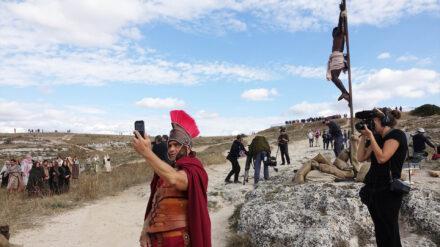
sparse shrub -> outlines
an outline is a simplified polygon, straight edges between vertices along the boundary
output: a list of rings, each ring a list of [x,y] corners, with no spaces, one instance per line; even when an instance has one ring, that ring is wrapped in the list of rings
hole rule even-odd
[[[71,208],[72,206],[61,203],[54,203],[49,206],[53,209],[60,208]]]
[[[201,152],[197,152],[197,157],[202,163],[204,165],[222,164],[226,162],[227,161],[226,159],[225,152],[229,149],[232,142],[230,143],[223,143],[215,145],[212,145],[207,148]]]
[[[433,115],[438,114],[440,115],[440,107],[430,104],[425,104],[419,107],[410,112],[411,115],[424,117]]]
[[[249,247],[253,246],[249,235],[246,235],[242,236],[235,233],[234,233],[230,235],[227,240],[227,247]]]
[[[229,220],[229,227],[232,231],[236,232],[238,229],[238,221],[240,214],[240,212],[243,206],[243,203],[237,205],[234,210],[233,214],[229,217],[228,222]]]
[[[6,145],[12,144],[12,138],[6,138],[4,142],[5,146]]]

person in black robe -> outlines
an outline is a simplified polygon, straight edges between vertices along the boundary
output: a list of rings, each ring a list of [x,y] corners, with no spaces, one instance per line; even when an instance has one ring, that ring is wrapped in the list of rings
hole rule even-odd
[[[63,183],[61,187],[63,192],[64,193],[69,192],[70,186],[70,181],[71,173],[69,168],[66,161],[65,161],[61,167],[62,179],[61,179]]]
[[[29,173],[29,177],[27,187],[27,189],[29,197],[37,197],[41,196],[41,192],[43,184],[42,183],[44,175],[43,176],[44,172],[40,168],[40,162],[35,162],[34,160],[34,163]]]
[[[49,183],[51,191],[56,194],[60,194],[60,190],[59,183],[60,174],[58,162],[55,161],[50,169],[50,174]]]

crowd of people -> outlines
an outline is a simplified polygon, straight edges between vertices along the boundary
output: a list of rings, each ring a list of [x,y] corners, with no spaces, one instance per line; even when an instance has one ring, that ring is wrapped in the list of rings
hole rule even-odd
[[[320,147],[320,143],[319,139],[322,138],[323,148],[323,149],[328,150],[330,145],[330,149],[334,149],[335,140],[333,135],[330,133],[330,129],[325,130],[324,128],[321,132],[317,127],[313,132],[310,128],[308,132],[307,131],[307,135],[309,142],[309,147]],[[350,147],[349,146],[349,137],[351,132],[349,129],[348,131],[344,129],[341,133],[342,135],[342,149]],[[336,132],[334,133],[340,133],[335,130]]]
[[[69,192],[70,186],[72,179],[79,179],[80,173],[84,171],[99,173],[103,170],[107,172],[111,172],[110,158],[108,154],[104,155],[102,162],[101,161],[97,153],[93,158],[87,157],[84,167],[80,162],[77,156],[62,158],[59,156],[54,160],[47,159],[43,160],[32,159],[28,154],[23,160],[11,159],[5,162],[0,172],[1,182],[1,188],[6,188],[9,193],[16,193],[26,190],[30,197],[39,197],[49,195],[58,195],[64,193]]]
[[[302,123],[303,124],[305,123],[320,122],[324,121],[326,119],[337,119],[346,118],[349,116],[346,114],[341,115],[339,114],[335,114],[337,115],[333,115],[325,117],[321,116],[322,117],[311,117],[304,119],[291,120],[287,120],[285,121],[285,125],[290,125]]]

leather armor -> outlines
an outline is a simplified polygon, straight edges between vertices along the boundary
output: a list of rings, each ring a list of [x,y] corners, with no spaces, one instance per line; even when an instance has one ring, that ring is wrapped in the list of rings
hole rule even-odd
[[[153,198],[152,206],[151,210],[147,216],[145,224],[146,224],[146,232],[151,233],[165,232],[170,231],[188,226],[187,207],[188,199],[186,191],[180,191],[164,182],[163,184],[157,188],[156,192]]]

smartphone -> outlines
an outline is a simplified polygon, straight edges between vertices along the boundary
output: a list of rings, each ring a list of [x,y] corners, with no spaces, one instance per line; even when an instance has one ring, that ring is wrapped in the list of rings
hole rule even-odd
[[[137,120],[139,121],[135,121],[135,130],[137,130],[140,134],[142,137],[143,139],[144,137],[145,130],[144,121],[142,120]]]

